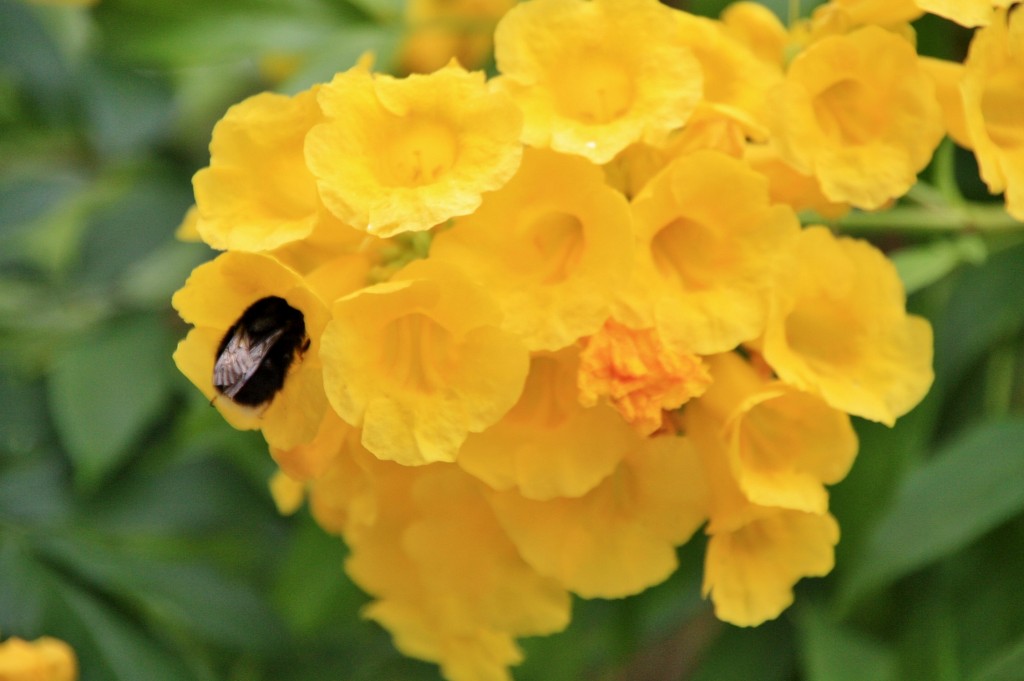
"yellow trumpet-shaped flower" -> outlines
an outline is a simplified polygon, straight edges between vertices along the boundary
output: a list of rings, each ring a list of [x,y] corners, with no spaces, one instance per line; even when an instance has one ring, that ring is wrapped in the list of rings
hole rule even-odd
[[[42,637],[33,641],[28,641],[14,636],[0,643],[0,678],[4,681],[76,681],[78,677],[78,663],[73,649],[64,641],[50,637]]]
[[[562,586],[584,597],[614,598],[636,593],[667,578],[677,565],[675,548],[689,539],[706,517],[705,485],[696,456],[685,438],[669,436],[640,439],[611,475],[588,493],[578,498],[555,498],[544,501],[528,499],[514,491],[493,494],[490,499],[500,521],[525,560],[540,573],[555,578]]]
[[[828,404],[843,411],[890,425],[923,398],[932,382],[932,332],[927,320],[905,313],[905,292],[894,267],[884,255],[865,241],[834,237],[826,228],[804,229],[798,243],[799,265],[778,289],[761,346],[766,360],[783,381],[823,397]]]
[[[637,436],[606,404],[586,408],[577,401],[576,379],[579,362],[578,349],[568,348],[556,353],[539,353],[533,357],[527,382],[520,399],[502,420],[482,433],[469,435],[459,454],[458,464],[496,490],[515,489],[526,498],[578,497],[594,488],[615,469],[626,453],[636,445]]]
[[[828,509],[828,497],[823,485],[837,483],[847,475],[857,451],[857,438],[846,414],[829,406],[819,398],[763,376],[737,354],[725,353],[708,359],[714,381],[708,391],[689,407],[688,419],[703,419],[719,427],[731,475],[741,492],[753,504],[821,514]]]
[[[522,117],[509,97],[487,87],[483,72],[468,72],[454,63],[429,75],[415,74],[403,79],[368,72],[359,66],[340,74],[319,90],[318,100],[326,121],[313,127],[306,140],[306,159],[324,202],[339,219],[370,234],[385,237],[411,231],[424,231],[455,216],[470,214],[480,205],[482,193],[500,188],[515,173],[521,158],[520,136]]]
[[[632,204],[637,243],[633,280],[620,296],[622,307],[614,316],[632,328],[656,328],[668,348],[680,348],[700,355],[726,351],[761,334],[768,307],[768,295],[781,269],[787,266],[798,231],[797,218],[789,206],[769,204],[768,182],[742,162],[714,151],[699,151],[676,159],[642,191]]]
[[[978,161],[981,176],[991,191],[996,193],[1005,191],[1007,210],[1016,219],[1024,221],[1024,13],[1019,9],[1009,14],[1004,10],[997,11],[991,25],[978,31],[972,41],[966,61],[961,87],[967,131]]]
[[[297,273],[268,256],[259,254],[228,252],[196,268],[184,285],[173,297],[172,304],[184,321],[194,326],[173,354],[179,369],[217,408],[229,423],[240,429],[260,429],[271,447],[287,449],[312,440],[318,431],[327,404],[323,389],[321,366],[318,358],[320,335],[329,319],[326,306]],[[279,393],[273,396],[269,405],[256,408],[240,405],[216,391],[213,384],[214,368],[221,342],[247,309],[255,302],[270,296],[282,298],[294,309],[301,312],[309,345],[289,370]]]
[[[771,133],[783,159],[802,173],[815,175],[826,198],[833,202],[848,203],[863,209],[877,209],[893,198],[901,196],[915,183],[917,173],[926,166],[944,133],[941,113],[932,81],[920,66],[913,46],[903,38],[876,26],[867,26],[845,35],[832,35],[813,43],[792,61],[783,84],[775,89]]]
[[[322,340],[321,354],[327,395],[336,412],[348,423],[362,428],[362,443],[378,457],[410,465],[453,460],[469,432],[480,432],[497,422],[518,400],[528,371],[528,351],[517,338],[500,328],[501,313],[491,297],[454,268],[427,259],[410,264],[391,281],[366,288],[336,301]]]
[[[380,511],[374,523],[346,537],[352,552],[345,567],[353,579],[375,599],[363,612],[390,631],[398,648],[406,655],[437,662],[448,681],[512,681],[506,666],[518,663],[523,656],[514,639],[519,636],[549,634],[564,628],[569,622],[570,598],[555,581],[537,573],[522,560],[481,494],[483,485],[456,467],[439,465],[411,468],[375,460],[372,474]]]
[[[511,94],[525,114],[523,138],[527,144],[583,156],[596,163],[606,163],[629,144],[639,141],[658,143],[686,122],[701,96],[701,68],[690,52],[684,35],[675,22],[678,13],[654,0],[534,0],[514,7],[500,22],[495,33],[495,53],[499,72],[498,86]]]
[[[1007,9],[1015,0],[915,0],[916,5],[923,10],[946,18],[966,27],[988,26],[993,20],[997,21],[995,8]]]
[[[318,195],[314,178],[307,168],[304,156],[304,140],[311,127],[322,119],[317,100],[318,86],[291,97],[272,93],[261,93],[233,106],[215,126],[210,146],[211,164],[197,172],[193,180],[197,210],[194,229],[205,242],[218,250],[267,251],[310,237],[317,230],[340,242],[353,242],[359,234],[334,218],[325,208]]]
[[[504,188],[487,196],[479,210],[469,216],[455,220],[454,227],[439,234],[431,246],[431,259],[452,263],[491,292],[505,313],[504,327],[519,336],[531,350],[558,350],[597,330],[611,310],[611,294],[625,283],[632,260],[633,237],[627,200],[605,184],[602,171],[585,160],[544,150],[527,150],[519,172]]]

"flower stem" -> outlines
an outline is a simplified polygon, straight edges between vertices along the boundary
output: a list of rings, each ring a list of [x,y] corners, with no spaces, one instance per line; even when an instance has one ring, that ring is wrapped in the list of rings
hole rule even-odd
[[[943,210],[937,210],[933,207],[915,206],[899,206],[887,211],[869,213],[865,212],[853,212],[834,223],[843,232],[869,232],[887,231],[921,233],[934,233],[968,231],[983,232],[999,232],[1024,230],[1024,223],[1013,219],[1001,204],[972,204],[966,202],[958,206],[950,206]]]

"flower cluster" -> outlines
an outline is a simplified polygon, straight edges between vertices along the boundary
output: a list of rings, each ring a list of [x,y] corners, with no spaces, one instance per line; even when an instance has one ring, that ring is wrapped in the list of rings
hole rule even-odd
[[[77,659],[72,649],[63,641],[49,637],[43,637],[33,641],[27,641],[14,636],[0,643],[0,679],[7,681],[76,681],[78,674]]]
[[[389,629],[403,653],[438,663],[451,681],[504,679],[521,657],[515,638],[559,632],[569,622],[571,596],[617,599],[664,581],[677,567],[676,550],[702,528],[708,536],[703,587],[720,619],[748,626],[776,617],[791,603],[796,581],[830,572],[839,531],[825,488],[846,476],[858,449],[850,415],[891,425],[920,401],[932,382],[930,325],[905,311],[905,294],[894,267],[878,249],[815,224],[802,228],[797,212],[814,211],[822,221],[851,211],[885,208],[909,190],[946,132],[976,149],[984,178],[1017,216],[1023,208],[1024,14],[991,9],[964,66],[918,58],[910,28],[894,6],[835,0],[789,32],[762,6],[740,2],[712,21],[648,0],[531,0],[510,9],[495,29],[496,78],[465,70],[454,61],[431,73],[398,78],[372,72],[365,62],[297,96],[259,94],[233,107],[214,129],[210,165],[194,176],[196,203],[181,231],[226,252],[195,270],[172,304],[193,328],[174,354],[179,367],[235,427],[261,430],[280,469],[271,490],[285,513],[306,501],[319,524],[348,542],[348,574],[374,598],[365,614]],[[269,356],[274,319],[253,324],[247,309],[272,296],[301,314],[306,342]],[[233,363],[264,390],[255,405],[233,399],[213,375]]]

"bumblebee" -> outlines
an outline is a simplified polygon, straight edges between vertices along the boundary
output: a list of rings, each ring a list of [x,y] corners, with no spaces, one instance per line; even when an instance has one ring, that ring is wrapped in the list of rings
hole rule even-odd
[[[289,305],[282,297],[270,296],[258,300],[248,307],[235,324],[228,329],[218,347],[213,372],[213,383],[217,392],[244,406],[257,407],[268,404],[282,387],[291,366],[310,346],[306,333],[303,314]]]

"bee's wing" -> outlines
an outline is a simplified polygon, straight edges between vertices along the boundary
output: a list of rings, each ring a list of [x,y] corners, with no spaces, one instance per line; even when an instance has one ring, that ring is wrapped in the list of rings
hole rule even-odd
[[[285,329],[277,329],[267,336],[255,342],[240,326],[235,332],[216,360],[214,368],[214,384],[226,397],[233,398],[260,367],[268,351],[283,333]]]

